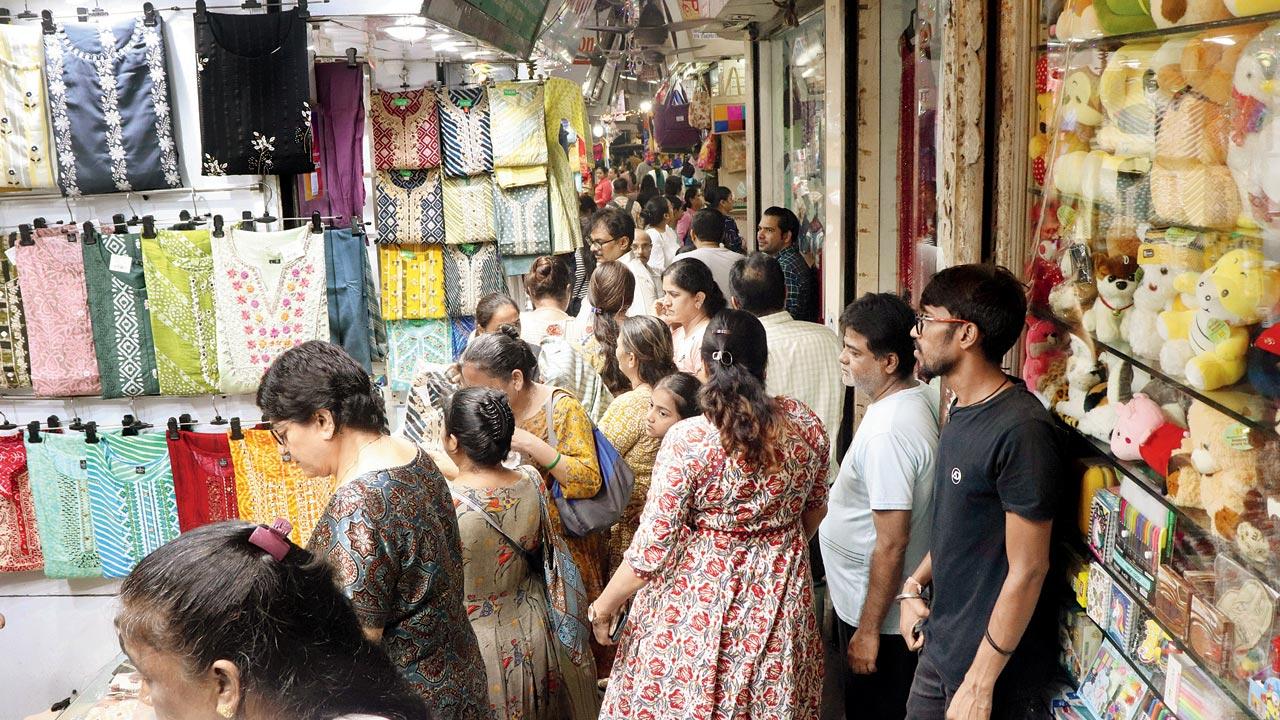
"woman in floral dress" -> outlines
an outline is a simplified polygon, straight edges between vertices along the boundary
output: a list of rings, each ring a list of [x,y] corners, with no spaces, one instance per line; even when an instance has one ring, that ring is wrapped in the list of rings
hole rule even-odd
[[[635,595],[599,718],[694,719],[813,720],[819,717],[823,671],[823,653],[813,609],[807,542],[826,512],[828,447],[825,431],[813,411],[794,399],[768,396],[763,385],[768,350],[762,324],[747,312],[726,311],[715,317],[706,332],[701,355],[710,376],[701,393],[703,415],[679,423],[668,432],[656,461],[649,498],[624,562],[587,613],[599,642],[607,642],[625,601]]]

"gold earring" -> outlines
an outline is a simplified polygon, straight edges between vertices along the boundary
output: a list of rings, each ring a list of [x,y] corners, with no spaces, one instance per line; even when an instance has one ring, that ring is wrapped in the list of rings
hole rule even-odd
[[[235,711],[231,705],[225,705],[219,704],[217,708],[217,712],[219,716],[229,719],[235,717]]]

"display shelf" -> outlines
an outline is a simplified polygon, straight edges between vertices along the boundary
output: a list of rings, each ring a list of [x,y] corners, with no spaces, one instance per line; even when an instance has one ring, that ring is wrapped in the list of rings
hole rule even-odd
[[[1095,212],[1106,214],[1115,214],[1115,205],[1104,201],[1087,199],[1081,196],[1052,189],[1038,188],[1032,185],[1027,188],[1028,193],[1039,198],[1050,197],[1063,199],[1088,205]],[[1148,229],[1154,231],[1178,228],[1199,233],[1206,233],[1225,234],[1239,229],[1235,228],[1226,229],[1192,225],[1185,223],[1179,223],[1167,222],[1158,218],[1148,217],[1144,223]]]
[[[1199,390],[1187,384],[1185,380],[1170,375],[1161,370],[1157,364],[1142,358],[1132,351],[1127,344],[1118,342],[1104,343],[1094,337],[1093,341],[1098,348],[1124,360],[1186,396],[1200,401],[1229,417],[1255,430],[1267,433],[1274,433],[1273,427],[1276,417],[1276,408],[1244,381],[1227,388],[1210,391]]]
[[[1050,40],[1037,45],[1036,50],[1040,52],[1048,50],[1074,50],[1123,44],[1141,40],[1165,38],[1172,36],[1198,33],[1206,31],[1244,26],[1253,24],[1280,21],[1280,11],[1241,17],[1234,17],[1225,19],[1129,33],[1110,35],[1080,40]]]

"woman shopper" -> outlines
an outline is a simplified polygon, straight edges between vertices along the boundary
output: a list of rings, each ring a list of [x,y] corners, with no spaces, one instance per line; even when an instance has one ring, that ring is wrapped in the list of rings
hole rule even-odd
[[[635,288],[634,276],[626,266],[617,262],[606,262],[598,265],[589,285],[588,298],[592,308],[590,334],[583,348],[583,353],[589,363],[600,375],[608,389],[615,397],[631,389],[631,384],[619,368],[616,352],[619,327],[633,301]]]
[[[495,332],[503,325],[511,324],[519,327],[520,319],[520,312],[519,308],[513,299],[504,293],[498,292],[491,292],[481,297],[477,303],[475,313],[476,327],[472,337]]]
[[[543,256],[536,259],[524,278],[525,289],[533,306],[532,310],[521,312],[519,319],[522,339],[537,346],[548,336],[575,341],[580,339],[582,334],[574,318],[566,312],[570,299],[572,278],[563,261],[555,256]]]
[[[658,196],[649,201],[644,207],[642,214],[645,224],[644,232],[651,241],[652,247],[647,263],[650,268],[660,273],[675,260],[679,245],[674,229],[669,225],[672,215],[672,206],[666,197]]]
[[[333,570],[324,560],[291,543],[286,530],[228,520],[189,531],[146,556],[122,583],[115,625],[121,646],[142,677],[141,700],[152,707],[158,720],[202,718],[353,720],[357,714],[366,720],[421,720],[432,717],[421,699],[411,691],[382,650],[363,633],[351,603],[333,583]]]
[[[676,233],[682,248],[693,249],[692,241],[689,235],[694,215],[705,206],[705,200],[700,186],[696,184],[687,188],[684,195],[684,203],[685,211],[676,225]]]
[[[443,477],[432,460],[409,441],[389,436],[384,398],[360,365],[335,344],[311,340],[281,354],[264,375],[255,398],[281,448],[310,476],[335,476],[338,486],[309,541],[309,550],[332,565],[337,583],[350,599],[367,637],[381,644],[407,681],[439,718],[473,719],[489,717],[480,650],[462,607],[463,566],[457,524]]]
[[[703,362],[701,350],[704,334],[712,318],[726,307],[726,301],[709,268],[698,259],[685,258],[676,261],[663,272],[663,297],[658,302],[659,315],[672,329],[675,362],[678,369],[695,375],[702,379]]]
[[[675,372],[662,378],[653,388],[649,410],[645,419],[645,431],[649,436],[661,441],[675,424],[681,421],[702,414],[698,395],[703,383],[691,373]]]
[[[673,359],[670,329],[660,320],[651,316],[635,316],[623,320],[617,344],[616,363],[632,389],[616,396],[598,426],[636,475],[630,500],[610,533],[609,570],[616,569],[634,534],[648,491],[653,464],[661,442],[661,436],[655,437],[646,433],[645,419],[650,411],[653,388],[663,378],[676,372]]]
[[[701,348],[710,378],[700,392],[703,414],[671,429],[656,460],[650,497],[624,562],[588,613],[598,640],[605,644],[627,599],[635,595],[600,716],[604,720],[627,718],[749,717],[815,720],[819,716],[823,673],[823,650],[814,613],[807,544],[826,511],[828,443],[824,429],[812,411],[792,398],[768,396],[764,384],[768,349],[763,325],[748,312],[730,310],[716,316]]]
[[[489,702],[495,720],[595,720],[599,705],[594,665],[584,636],[578,639],[579,653],[572,655],[548,623],[548,590],[539,554],[552,552],[552,543],[564,543],[543,524],[545,495],[538,469],[524,464],[513,470],[501,465],[508,455],[516,425],[507,399],[501,392],[486,388],[465,388],[453,395],[445,420],[445,450],[460,470],[450,485],[462,540],[466,583],[464,603],[481,648],[488,680]]]

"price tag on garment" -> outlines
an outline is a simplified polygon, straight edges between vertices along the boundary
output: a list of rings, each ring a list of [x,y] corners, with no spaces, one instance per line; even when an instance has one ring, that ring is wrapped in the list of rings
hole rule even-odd
[[[122,273],[129,272],[132,268],[132,260],[128,255],[112,254],[109,263],[109,268],[111,272]]]
[[[280,252],[281,261],[287,263],[301,257],[305,254],[305,241],[298,241],[281,247]]]
[[[410,177],[414,174],[413,170],[402,169],[398,171],[402,177],[406,178]]]
[[[3,252],[6,258],[11,265],[16,265],[16,247],[10,247]]]
[[[458,101],[458,107],[465,110],[469,110],[473,106],[473,102],[468,98],[463,98]]]
[[[400,108],[407,107],[411,102],[408,98],[404,98],[395,98],[391,101],[393,105]]]
[[[504,89],[504,96],[517,96],[520,94],[518,90],[514,89]]]

